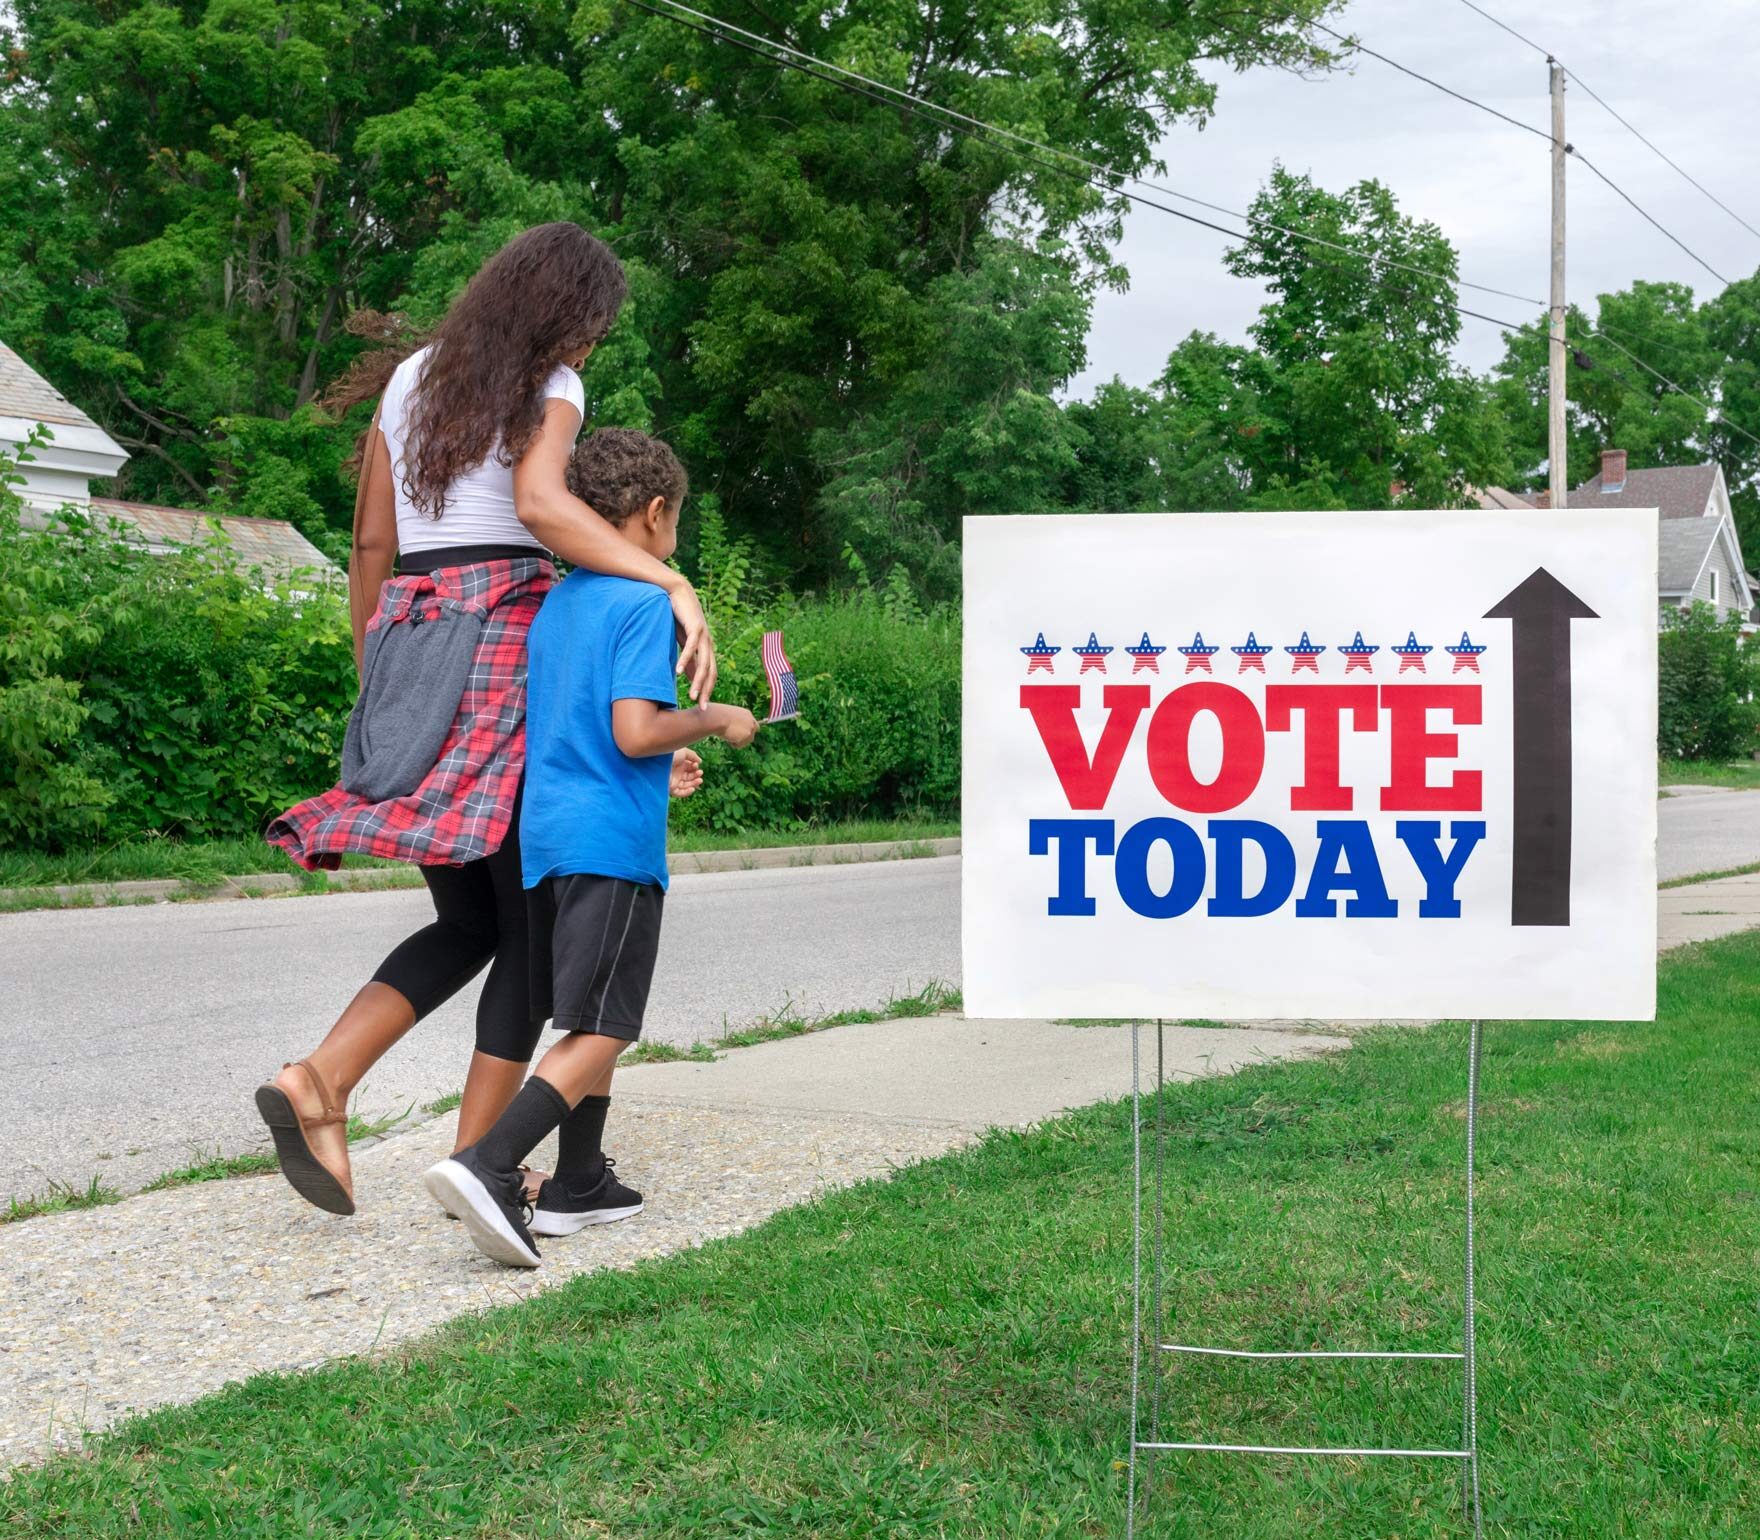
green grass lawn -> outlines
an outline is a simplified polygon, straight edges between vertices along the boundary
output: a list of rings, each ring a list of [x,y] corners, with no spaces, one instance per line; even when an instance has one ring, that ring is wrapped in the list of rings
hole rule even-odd
[[[185,840],[160,838],[58,855],[44,855],[18,851],[0,852],[0,889],[64,884],[171,878],[199,884],[217,884],[223,877],[280,871],[311,879],[314,887],[322,886],[321,879],[302,872],[278,850],[257,839]],[[684,852],[855,842],[915,842],[958,835],[957,820],[923,819],[837,822],[750,833],[674,831],[668,843],[673,851]],[[344,857],[344,867],[405,869],[403,863],[353,856]]]
[[[263,1376],[203,1401],[126,1424],[83,1459],[65,1459],[0,1484],[0,1534],[40,1536],[415,1537],[1091,1537],[1121,1535],[1129,1355],[1129,1108],[1112,1103],[785,1212],[752,1233],[633,1270],[581,1277],[541,1299],[458,1323],[411,1349],[298,1377]],[[1760,1529],[1760,1054],[1760,934],[1678,953],[1663,965],[1659,1024],[1495,1023],[1486,1030],[1481,1182],[1481,1434],[1490,1535],[1750,1540]],[[1180,1340],[1223,1346],[1451,1349],[1458,1343],[1464,1029],[1367,1034],[1350,1053],[1173,1088],[1168,1092],[1170,1313]],[[1146,1535],[1206,1540],[1438,1539],[1462,1534],[1454,1464],[1164,1456]],[[1275,1443],[1407,1441],[1449,1448],[1458,1436],[1458,1367],[1444,1364],[1183,1364],[1163,1381],[1164,1435]],[[665,1172],[642,1173],[663,1204]]]
[[[16,851],[0,852],[0,888],[76,883],[170,879],[202,884],[217,883],[225,877],[278,871],[306,877],[283,853],[259,839],[191,840],[156,838],[55,855]],[[400,863],[350,856],[343,861],[347,867],[397,867]]]
[[[1744,789],[1760,789],[1760,762],[1749,759],[1726,761],[1686,761],[1664,758],[1659,761],[1659,782],[1662,786],[1681,785],[1706,785]]]

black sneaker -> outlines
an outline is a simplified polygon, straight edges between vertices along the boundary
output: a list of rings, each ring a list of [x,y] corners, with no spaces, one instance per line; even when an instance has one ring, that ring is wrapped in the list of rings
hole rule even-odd
[[[525,1199],[522,1174],[517,1171],[501,1173],[486,1169],[478,1162],[473,1148],[432,1166],[424,1176],[424,1186],[447,1212],[461,1218],[478,1250],[504,1265],[532,1268],[540,1265],[540,1255],[526,1222],[533,1210]]]
[[[522,1181],[522,1189],[526,1195],[523,1200],[526,1207],[530,1207],[536,1195],[531,1189],[530,1179],[533,1174],[533,1168],[528,1164],[522,1163],[518,1168]],[[455,1222],[460,1221],[461,1215],[448,1206],[447,1200],[442,1198],[440,1204],[447,1218]],[[538,1186],[542,1186],[541,1181]]]
[[[614,1222],[637,1215],[644,1206],[642,1195],[620,1182],[614,1174],[615,1160],[605,1156],[598,1180],[577,1191],[566,1186],[555,1176],[542,1184],[533,1213],[531,1229],[534,1234],[549,1237],[570,1235],[588,1226]]]

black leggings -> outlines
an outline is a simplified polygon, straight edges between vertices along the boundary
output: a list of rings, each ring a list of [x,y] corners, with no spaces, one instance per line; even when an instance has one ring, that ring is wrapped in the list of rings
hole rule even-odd
[[[373,978],[406,996],[419,1021],[458,992],[488,964],[490,968],[479,999],[476,1023],[476,1051],[499,1059],[524,1063],[532,1058],[548,1011],[535,1000],[531,984],[530,926],[527,896],[522,884],[518,829],[522,793],[516,800],[506,839],[494,854],[457,866],[430,865],[419,868],[433,898],[437,920],[403,940],[385,959]]]

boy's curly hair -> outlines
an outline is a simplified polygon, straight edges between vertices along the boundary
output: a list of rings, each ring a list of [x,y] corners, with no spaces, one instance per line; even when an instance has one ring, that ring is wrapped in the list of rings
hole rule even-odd
[[[659,496],[670,507],[676,506],[688,492],[688,475],[670,446],[644,433],[621,428],[600,428],[578,440],[565,474],[568,489],[613,525],[620,526]]]

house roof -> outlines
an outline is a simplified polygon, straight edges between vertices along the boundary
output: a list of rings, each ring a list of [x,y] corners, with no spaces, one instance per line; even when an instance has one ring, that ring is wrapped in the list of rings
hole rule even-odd
[[[1478,506],[1485,510],[1508,509],[1530,511],[1535,507],[1530,497],[1496,486],[1473,490]]]
[[[1628,469],[1624,483],[1618,492],[1602,492],[1600,473],[1571,491],[1570,502],[1578,508],[1587,508],[1592,504],[1605,507],[1658,508],[1663,521],[1699,517],[1706,515],[1718,474],[1717,464],[1709,462],[1700,465]]]
[[[199,544],[210,537],[210,526],[218,523],[243,565],[279,569],[330,567],[331,562],[292,525],[283,520],[233,515],[220,516],[190,510],[103,498],[93,498],[90,505],[95,514],[112,516],[138,531],[149,547],[161,548]]]
[[[1686,594],[1693,589],[1711,546],[1718,536],[1721,521],[1714,519],[1691,521],[1684,518],[1670,519],[1665,517],[1659,526],[1658,591],[1664,595]]]
[[[79,427],[101,431],[94,421],[66,398],[10,348],[0,341],[0,417],[13,417],[28,421]]]

